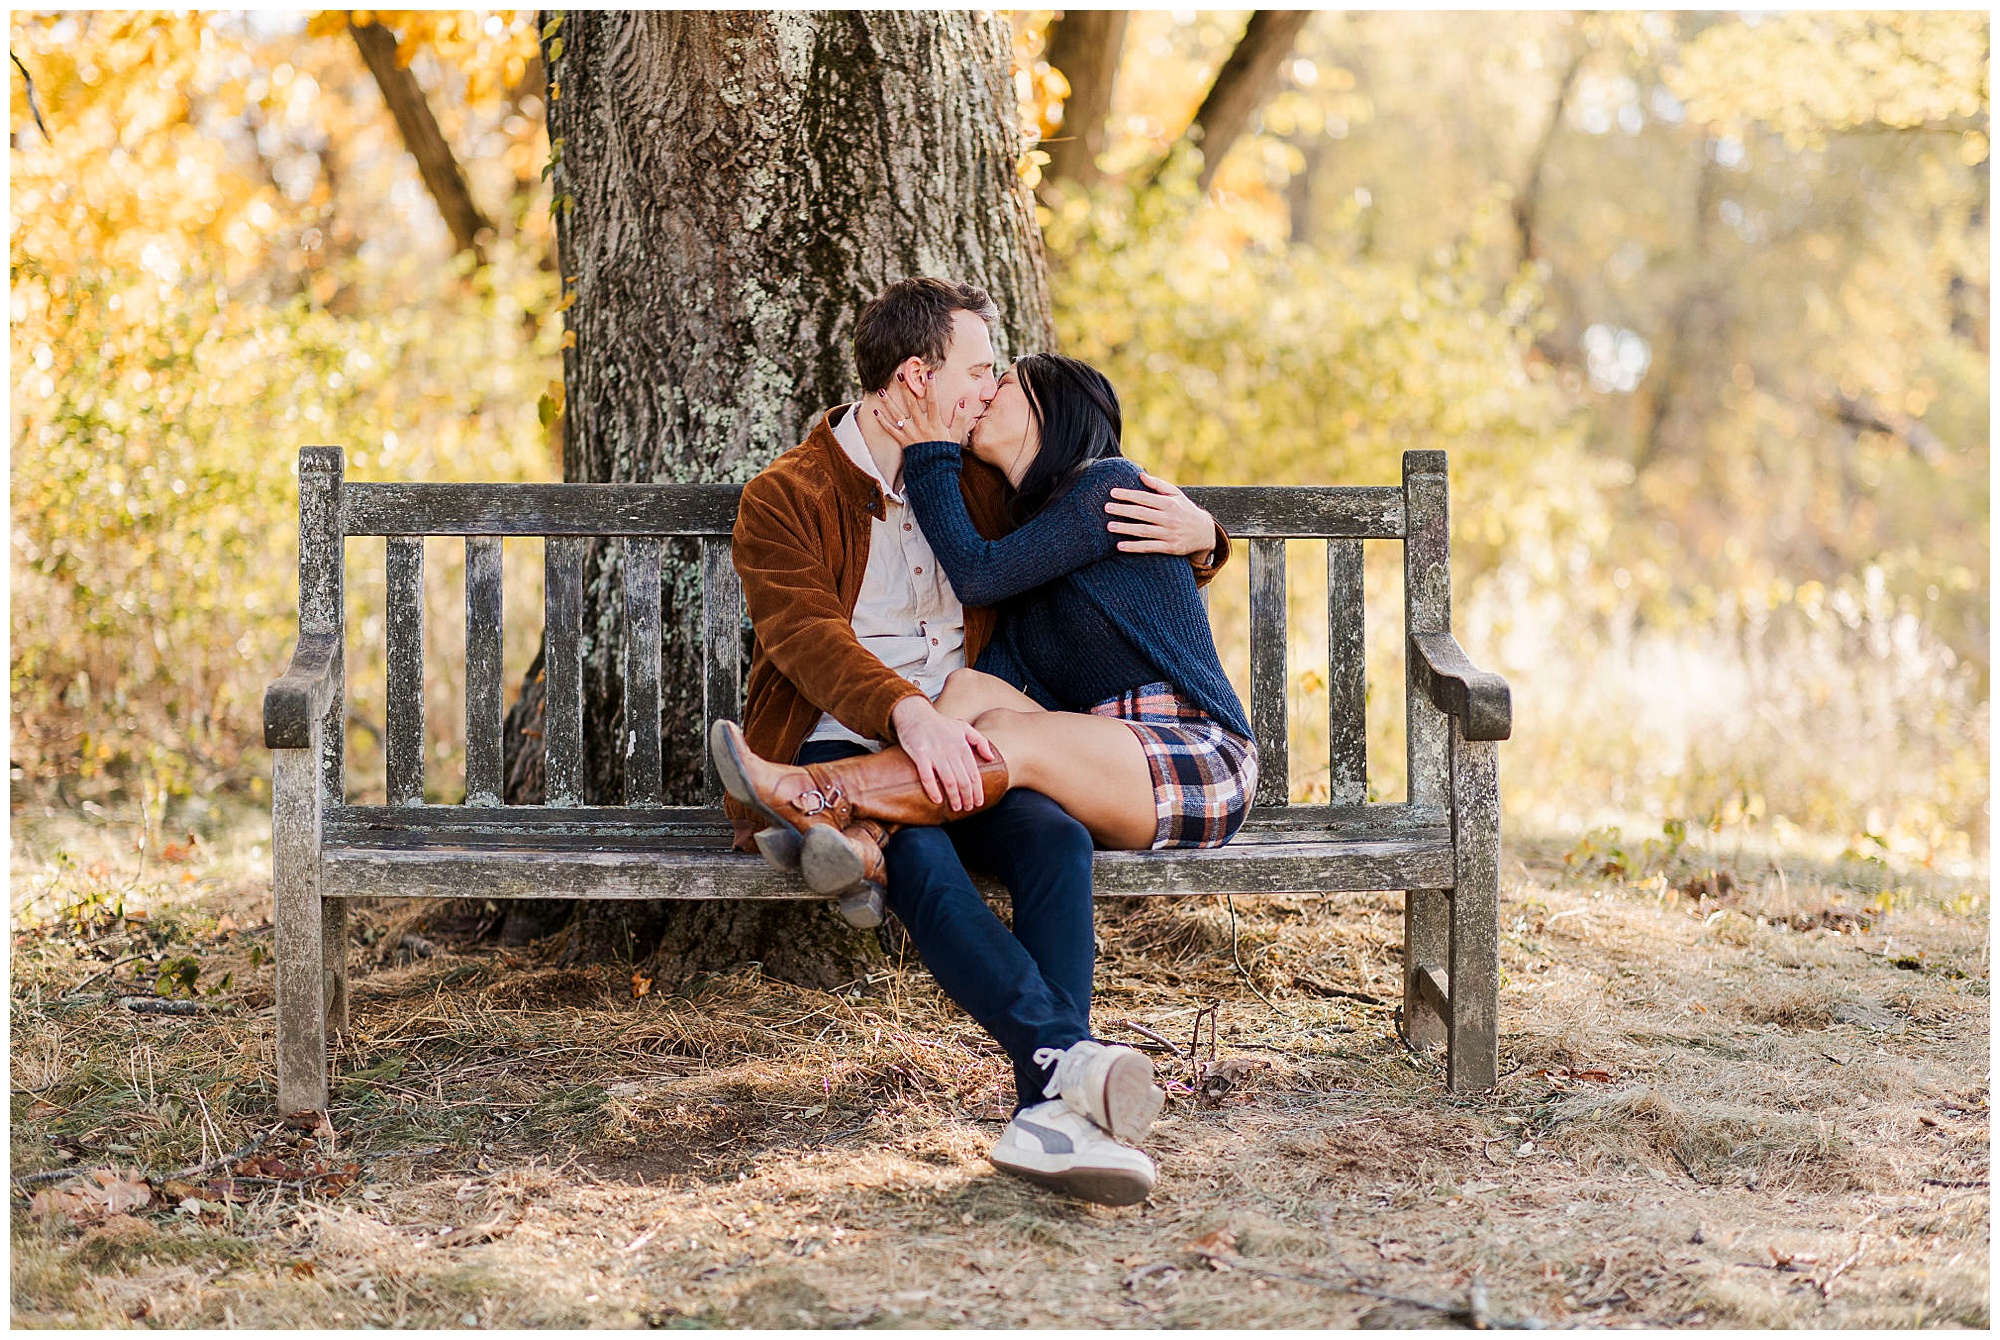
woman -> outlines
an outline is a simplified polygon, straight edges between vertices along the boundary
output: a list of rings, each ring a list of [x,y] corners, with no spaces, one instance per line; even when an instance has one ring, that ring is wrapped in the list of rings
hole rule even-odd
[[[1178,557],[1121,552],[1102,519],[1111,488],[1140,488],[1139,469],[1120,453],[1122,418],[1115,393],[1102,374],[1073,358],[1041,353],[1017,361],[970,432],[970,450],[1008,476],[1017,529],[997,542],[984,539],[972,524],[959,489],[965,405],[946,405],[906,384],[883,393],[873,412],[904,449],[904,484],[931,547],[963,602],[999,607],[997,631],[974,669],[955,671],[935,702],[939,710],[971,723],[998,756],[984,774],[983,809],[1013,785],[1043,791],[1084,824],[1102,848],[1216,847],[1236,834],[1256,787],[1256,747],[1240,701],[1222,671],[1191,568]],[[940,823],[962,815],[927,800],[902,749],[805,768],[777,765],[748,754],[730,723],[718,723],[714,754],[726,786],[785,832],[803,834],[796,850],[812,888],[836,893],[862,879],[880,882],[883,823]]]

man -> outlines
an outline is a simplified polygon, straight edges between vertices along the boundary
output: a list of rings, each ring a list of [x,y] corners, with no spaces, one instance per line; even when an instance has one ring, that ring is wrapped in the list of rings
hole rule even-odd
[[[822,414],[803,443],[778,458],[745,487],[734,532],[734,559],[757,636],[747,687],[742,741],[755,755],[807,765],[871,752],[892,740],[911,754],[932,809],[977,813],[949,824],[905,827],[886,837],[886,900],[942,989],[1002,1045],[1014,1062],[1018,1110],[990,1157],[1000,1168],[1105,1204],[1143,1200],[1156,1175],[1149,1157],[1109,1133],[1142,1131],[1160,1105],[1149,1062],[1131,1049],[1090,1040],[1088,1026],[1094,956],[1090,837],[1083,826],[1038,791],[1005,789],[1004,767],[977,729],[940,713],[932,703],[950,672],[975,661],[994,629],[994,610],[960,605],[901,492],[901,449],[867,414],[843,405]],[[914,278],[892,285],[861,312],[855,334],[856,370],[868,405],[900,375],[920,393],[985,406],[998,389],[991,332],[998,315],[986,293],[967,284]],[[1227,536],[1175,488],[1154,480],[1155,494],[1126,491],[1109,507],[1124,547],[1197,556],[1203,580],[1227,557]],[[1007,530],[1004,476],[967,455],[961,485],[974,524],[994,538]],[[775,861],[798,860],[794,834],[760,827],[750,810],[730,802],[739,849],[758,841]],[[1012,932],[990,911],[965,872],[967,862],[999,876],[1013,899]],[[845,900],[844,912],[867,911],[861,897]]]

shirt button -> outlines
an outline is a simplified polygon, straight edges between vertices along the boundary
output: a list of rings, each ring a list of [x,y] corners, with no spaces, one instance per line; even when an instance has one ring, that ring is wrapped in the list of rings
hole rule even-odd
[[[932,638],[931,641],[932,645],[938,645],[938,638]]]
[[[912,527],[911,523],[905,522],[902,528],[906,531],[910,531]]]
[[[914,570],[915,574],[920,575],[922,574],[923,570],[921,566],[917,566]]]

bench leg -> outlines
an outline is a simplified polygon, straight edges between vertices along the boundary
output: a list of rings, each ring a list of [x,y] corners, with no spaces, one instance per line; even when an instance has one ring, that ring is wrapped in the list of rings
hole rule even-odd
[[[1427,1048],[1447,1042],[1447,1022],[1423,987],[1423,969],[1430,968],[1434,977],[1443,971],[1448,957],[1450,919],[1450,891],[1429,889],[1405,891],[1403,1029],[1406,1040],[1414,1047]]]
[[[348,905],[344,899],[321,898],[321,946],[323,959],[325,1027],[330,1037],[345,1035],[348,1025]]]
[[[318,883],[320,826],[318,758],[316,749],[278,749],[273,751],[273,912],[276,988],[276,1033],[278,1105],[280,1114],[327,1110],[327,992],[323,912]]]
[[[1452,727],[1451,770],[1455,886],[1450,905],[1449,989],[1450,1006],[1447,1084],[1454,1093],[1489,1090],[1497,1082],[1498,906],[1500,855],[1500,825],[1496,742],[1463,740],[1456,720]]]

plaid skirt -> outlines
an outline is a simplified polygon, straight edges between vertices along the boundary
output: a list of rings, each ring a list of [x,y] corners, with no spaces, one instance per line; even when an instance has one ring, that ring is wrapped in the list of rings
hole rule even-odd
[[[1258,782],[1256,743],[1233,733],[1181,696],[1167,683],[1157,681],[1093,705],[1090,713],[1123,719],[1139,738],[1152,775],[1157,822],[1153,848],[1220,846],[1234,836],[1247,814]]]

